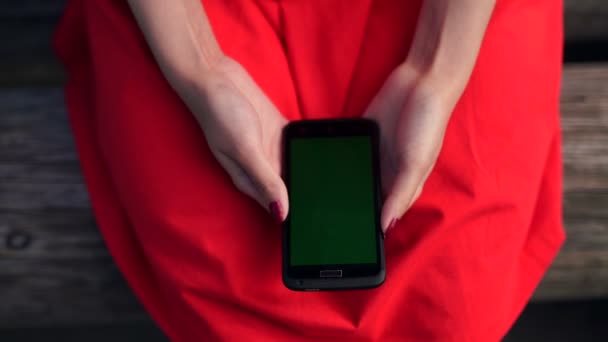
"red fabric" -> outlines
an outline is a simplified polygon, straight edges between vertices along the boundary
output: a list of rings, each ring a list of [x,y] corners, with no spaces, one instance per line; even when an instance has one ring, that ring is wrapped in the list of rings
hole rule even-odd
[[[309,293],[290,292],[281,283],[280,230],[262,208],[237,191],[208,150],[203,136],[192,115],[165,81],[124,1],[70,0],[54,44],[69,74],[66,90],[68,110],[97,221],[114,259],[145,308],[173,341],[394,341],[497,341],[509,330],[564,240],[561,218],[561,168],[558,102],[561,61],[561,3],[557,1],[499,0],[469,84],[453,114],[440,156],[421,197],[386,241],[387,275],[385,284],[374,290]],[[203,1],[222,49],[244,66],[288,119],[360,115],[392,69],[406,57],[420,5],[418,1],[386,0],[282,0],[207,0]]]

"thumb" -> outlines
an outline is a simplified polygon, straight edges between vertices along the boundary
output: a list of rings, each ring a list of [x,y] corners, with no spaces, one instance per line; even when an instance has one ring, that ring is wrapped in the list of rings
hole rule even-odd
[[[288,197],[286,187],[282,179],[272,166],[261,151],[253,151],[246,153],[241,153],[236,157],[232,157],[225,154],[219,154],[217,159],[230,176],[237,189],[251,197],[263,207],[267,209],[277,223],[281,222],[286,218],[288,210]]]
[[[384,202],[381,217],[381,224],[383,232],[385,233],[392,228],[412,204],[422,188],[423,175],[419,172],[409,169],[400,171],[396,176],[391,187],[390,187],[388,195]]]

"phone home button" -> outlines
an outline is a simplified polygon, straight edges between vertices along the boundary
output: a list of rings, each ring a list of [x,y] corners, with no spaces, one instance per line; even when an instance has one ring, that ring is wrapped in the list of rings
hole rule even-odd
[[[320,273],[320,277],[325,278],[334,277],[332,278],[342,277],[343,273],[343,271],[341,270],[321,270]]]

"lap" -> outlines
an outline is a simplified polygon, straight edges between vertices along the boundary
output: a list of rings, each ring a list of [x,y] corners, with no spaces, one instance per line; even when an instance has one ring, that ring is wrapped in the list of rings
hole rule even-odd
[[[89,139],[98,147],[100,161],[109,173],[98,181],[113,187],[116,202],[104,201],[104,206],[121,206],[129,222],[121,228],[132,231],[161,290],[155,295],[165,298],[177,318],[173,323],[190,336],[281,338],[294,341],[297,336],[347,336],[355,333],[372,338],[400,336],[437,338],[472,333],[472,322],[494,329],[488,336],[499,336],[518,312],[510,301],[520,294],[524,248],[543,188],[557,189],[556,127],[559,62],[554,60],[537,69],[533,65],[546,58],[558,58],[554,39],[534,51],[522,31],[510,32],[510,15],[498,15],[491,25],[470,83],[455,111],[438,164],[419,201],[405,217],[386,244],[388,267],[387,282],[377,290],[328,293],[294,293],[283,288],[280,277],[280,231],[254,202],[238,192],[209,151],[196,121],[162,76],[125,4],[116,2],[88,2],[86,16],[91,58],[90,107],[77,109],[77,115],[90,116],[92,130]],[[398,1],[362,2],[355,7],[361,20],[353,23],[364,27],[350,31],[359,39],[359,50],[350,45],[334,46],[323,41],[323,32],[294,33],[307,19],[304,2],[292,1],[204,1],[217,35],[224,50],[243,65],[288,119],[359,115],[389,72],[406,55],[408,43],[398,47],[394,41],[410,42],[414,20],[401,29],[398,9],[415,13],[418,3],[402,7]],[[522,305],[543,269],[538,267],[516,307]],[[148,292],[141,298],[148,308],[160,305]],[[351,52],[322,66],[322,57],[340,55],[340,49]],[[506,292],[511,294],[492,307],[483,303]],[[506,55],[500,53],[498,45],[507,41],[512,50]],[[328,75],[329,66],[346,62],[334,75]],[[534,32],[536,45],[550,33]],[[510,317],[493,316],[492,312],[504,308]],[[544,18],[548,26],[557,21],[555,15]],[[548,171],[554,183],[542,183]],[[501,283],[499,271],[512,279]],[[125,258],[116,258],[119,265],[129,263]],[[99,226],[105,233],[117,227]],[[285,25],[283,15],[294,20]],[[340,34],[336,26],[329,31]],[[116,247],[122,242],[108,242]]]

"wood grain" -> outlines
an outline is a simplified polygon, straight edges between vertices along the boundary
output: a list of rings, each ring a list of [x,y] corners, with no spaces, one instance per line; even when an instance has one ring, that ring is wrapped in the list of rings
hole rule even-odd
[[[130,320],[146,317],[113,264],[95,227],[65,114],[61,91],[57,88],[0,89],[0,212],[0,323],[0,328],[44,324],[79,323]],[[562,119],[564,144],[565,180],[564,214],[569,239],[536,293],[535,300],[545,300],[601,297],[608,297],[608,64],[574,65],[566,67],[563,80]]]
[[[601,297],[608,297],[608,64],[581,64],[568,66],[564,70],[561,101],[564,169],[564,217],[568,238],[561,252],[535,294],[535,299],[571,299]]]
[[[95,226],[90,210],[4,210],[0,211],[0,240],[4,242],[9,235],[24,234],[32,239],[26,249],[9,248],[3,243],[0,250],[0,328],[10,328],[62,324],[75,324],[87,322],[109,323],[121,321],[141,319],[147,317],[113,263]]]

